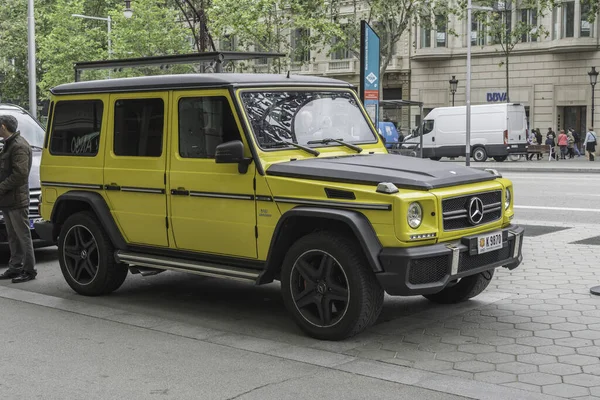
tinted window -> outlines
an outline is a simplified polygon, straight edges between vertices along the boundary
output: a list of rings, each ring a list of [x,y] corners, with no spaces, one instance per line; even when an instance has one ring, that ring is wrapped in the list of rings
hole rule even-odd
[[[235,140],[241,140],[237,125],[226,97],[199,97],[197,98],[184,98],[179,101],[179,155],[184,158],[214,158],[217,146],[222,143]]]
[[[115,105],[114,128],[114,153],[119,156],[161,157],[162,151],[164,116],[164,103],[162,99],[132,99],[130,100],[118,100]]]
[[[80,156],[95,156],[98,152],[103,110],[103,103],[99,100],[87,100],[85,101],[61,101],[56,104],[52,126],[50,149],[51,154],[57,155]]]

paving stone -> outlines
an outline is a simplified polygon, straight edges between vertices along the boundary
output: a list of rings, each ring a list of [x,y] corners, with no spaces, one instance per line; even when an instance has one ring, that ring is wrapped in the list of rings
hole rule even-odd
[[[502,353],[493,352],[491,353],[476,354],[476,360],[495,364],[506,363],[513,361],[516,361],[516,357],[514,355]]]
[[[553,363],[551,364],[539,365],[539,370],[540,372],[563,376],[582,373],[582,368],[579,366],[561,363]]]
[[[474,328],[478,328],[479,324],[475,323],[465,322],[461,320],[457,321],[449,321],[444,323],[444,327],[446,328],[453,329],[458,329],[459,331],[463,329]]]
[[[551,326],[553,330],[559,330],[572,332],[575,331],[584,330],[586,329],[586,325],[566,322],[564,323],[552,324]]]
[[[597,364],[593,365],[587,365],[582,367],[583,371],[584,372],[590,374],[597,375],[595,376],[600,376],[600,364]]]
[[[575,338],[566,338],[562,339],[557,339],[555,340],[555,344],[561,346],[566,346],[576,348],[589,346],[593,345],[593,341],[585,339]]]
[[[514,315],[511,315],[507,316],[502,316],[497,318],[498,322],[513,324],[531,322],[532,318],[531,317],[527,317]]]
[[[420,344],[418,348],[420,351],[424,351],[433,353],[437,353],[457,351],[458,346],[449,344],[441,343],[432,343],[430,344]]]
[[[516,329],[523,330],[536,331],[548,329],[551,328],[549,324],[536,323],[532,322],[530,322],[526,323],[516,324],[515,327]]]
[[[494,352],[496,347],[492,346],[479,344],[467,344],[465,345],[461,345],[458,347],[458,351],[463,352],[471,353],[475,354],[486,353]]]
[[[549,355],[539,354],[536,353],[534,354],[517,355],[517,361],[527,363],[538,365],[548,364],[555,363],[558,361],[557,357]]]
[[[536,351],[541,354],[545,354],[549,355],[558,356],[573,354],[575,354],[575,350],[571,347],[552,345],[548,346],[542,346],[537,348]]]
[[[585,374],[581,374],[571,375],[563,377],[563,381],[566,383],[581,386],[587,387],[591,387],[600,386],[600,376],[589,374]]]
[[[547,316],[549,314],[548,313],[544,311],[534,310],[524,309],[526,310],[518,310],[514,312],[515,315],[529,317]]]
[[[577,354],[581,354],[595,357],[600,358],[600,348],[597,346],[591,346],[587,347],[581,347],[576,349]]]
[[[503,353],[517,355],[532,353],[535,351],[535,347],[527,346],[516,344],[513,345],[497,346],[497,351],[501,353]]]
[[[564,310],[559,310],[550,312],[547,314],[551,316],[564,317],[566,318],[571,317],[580,316],[581,312],[580,311],[570,310],[566,310],[562,309]]]
[[[589,395],[589,389],[585,388],[568,384],[555,384],[553,385],[547,385],[543,386],[542,391],[545,395],[546,394],[563,397],[570,398]]]
[[[496,364],[496,370],[498,371],[517,374],[523,374],[527,373],[538,372],[538,368],[536,365],[519,362],[507,362],[509,363]]]
[[[538,385],[546,385],[557,384],[562,382],[561,377],[554,375],[538,372],[534,372],[536,373],[520,374],[518,376],[518,380],[521,382],[533,384]]]
[[[547,338],[554,339],[566,338],[571,337],[571,333],[567,331],[556,330],[548,329],[550,330],[538,331],[534,332],[535,336]]]
[[[487,372],[475,373],[474,378],[476,380],[495,384],[499,384],[513,382],[517,382],[517,375],[509,373],[494,371]]]
[[[593,387],[595,388],[590,388],[590,392],[592,396],[600,397],[600,387]]]
[[[365,358],[373,360],[378,360],[393,359],[396,355],[395,351],[378,350],[358,349],[353,349],[343,353],[345,354],[358,357]]]
[[[461,330],[461,334],[462,336],[475,337],[496,336],[497,332],[494,330],[485,329],[479,328],[474,328],[472,329],[467,329]]]
[[[426,335],[422,334],[408,334],[404,336],[403,340],[405,343],[420,344],[437,343],[439,342],[441,338],[437,336]]]
[[[530,306],[530,309],[533,310],[554,311],[561,310],[563,306],[558,305],[548,304],[535,304]]]
[[[515,343],[515,339],[514,338],[495,336],[492,336],[488,337],[482,337],[478,338],[478,343],[483,344],[485,344],[495,346],[507,345]]]
[[[553,324],[558,323],[567,322],[567,319],[564,317],[552,316],[548,315],[550,316],[541,316],[533,317],[531,320],[536,323]]]
[[[443,327],[439,326],[441,327],[430,327],[425,329],[424,332],[427,335],[437,336],[441,337],[446,336],[455,336],[460,334],[460,330],[458,329],[452,329]]]
[[[434,360],[430,361],[418,361],[413,364],[414,368],[416,368],[431,371],[441,371],[448,370],[453,368],[453,363],[451,362],[439,360]]]
[[[527,391],[539,393],[541,393],[541,387],[537,385],[533,385],[521,382],[515,382],[511,383],[507,383],[502,385],[505,386]]]
[[[590,365],[598,363],[598,358],[584,355],[566,355],[568,356],[563,356],[559,357],[559,362],[562,362],[574,365],[578,365],[582,366],[586,365]]]
[[[508,329],[509,330],[504,330],[497,332],[498,336],[517,338],[520,337],[524,337],[533,336],[533,332],[531,331],[526,330]]]
[[[533,336],[533,337],[518,338],[516,339],[516,343],[518,344],[537,347],[542,346],[546,346],[551,345],[555,342],[551,339],[538,337]]]
[[[480,372],[492,371],[495,369],[494,365],[489,363],[477,361],[463,361],[454,363],[454,369],[460,370],[473,373]]]
[[[478,342],[476,341],[478,340],[474,337],[466,336],[451,336],[447,337],[442,337],[441,340],[442,343],[457,345],[470,344]]]
[[[475,360],[475,355],[470,353],[454,352],[449,352],[445,353],[439,353],[435,355],[435,359],[445,361],[454,362],[458,362],[471,360]]]
[[[451,370],[447,370],[439,372],[442,373],[446,375],[449,375],[471,380],[474,378],[474,374],[470,372],[462,371],[453,369]]]
[[[573,337],[592,340],[600,340],[600,331],[589,330],[586,330],[582,331],[572,332]]]

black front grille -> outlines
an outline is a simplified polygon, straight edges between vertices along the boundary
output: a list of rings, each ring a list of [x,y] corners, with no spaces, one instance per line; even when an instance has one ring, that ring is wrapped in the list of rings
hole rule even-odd
[[[479,255],[469,256],[469,253],[461,253],[459,261],[458,272],[459,273],[468,271],[497,262],[501,260],[506,260],[510,258],[510,244],[501,249]]]
[[[30,189],[30,203],[28,213],[29,211],[29,218],[38,218],[40,217],[38,209],[38,206],[41,194],[41,189]]]
[[[497,220],[502,217],[502,191],[495,191],[491,192],[479,193],[442,200],[442,205],[444,230],[448,231],[473,227],[468,218],[468,209],[470,201],[473,197],[477,197],[482,200],[484,207],[484,215],[482,220],[478,225],[486,224]]]
[[[420,259],[416,259],[411,262],[409,273],[409,282],[412,284],[425,284],[437,282],[444,278],[448,272],[450,258],[447,256],[438,256],[434,257]]]

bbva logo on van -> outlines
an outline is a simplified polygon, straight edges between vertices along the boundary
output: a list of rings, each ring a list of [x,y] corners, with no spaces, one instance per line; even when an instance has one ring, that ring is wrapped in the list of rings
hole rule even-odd
[[[487,95],[487,102],[491,102],[506,101],[507,97],[506,92],[488,92]]]

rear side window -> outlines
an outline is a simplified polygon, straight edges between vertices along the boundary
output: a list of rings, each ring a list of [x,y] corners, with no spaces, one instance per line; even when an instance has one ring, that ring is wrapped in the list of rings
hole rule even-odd
[[[116,156],[161,157],[162,152],[164,117],[164,103],[162,99],[158,98],[151,99],[135,99],[119,100],[115,103],[114,126],[114,152]]]
[[[73,156],[96,156],[98,153],[102,119],[103,113],[103,103],[99,100],[76,100],[74,101],[60,101],[56,103],[52,125],[52,130],[50,144],[50,153],[54,155]]]

